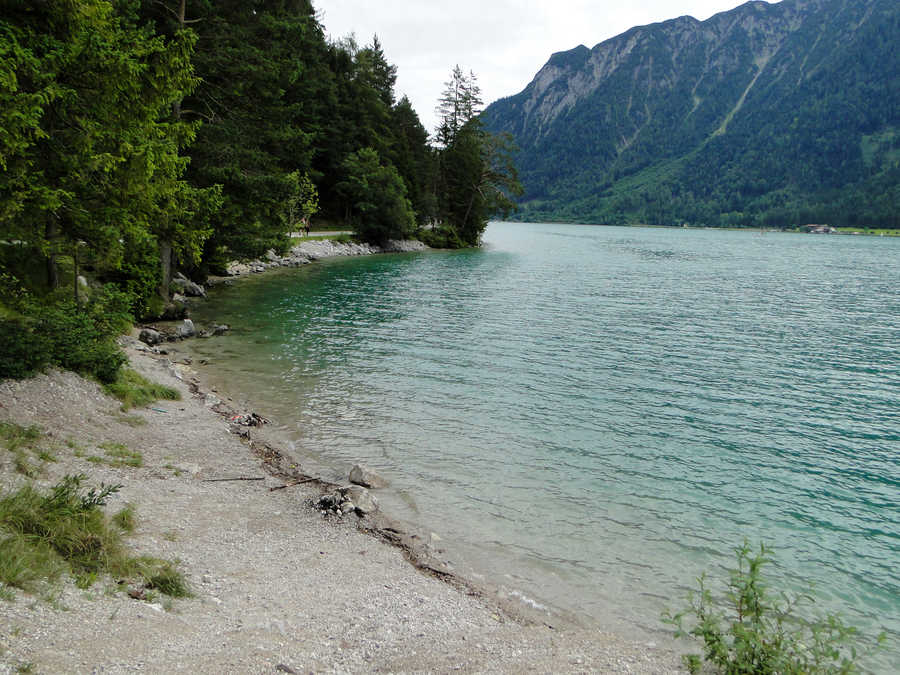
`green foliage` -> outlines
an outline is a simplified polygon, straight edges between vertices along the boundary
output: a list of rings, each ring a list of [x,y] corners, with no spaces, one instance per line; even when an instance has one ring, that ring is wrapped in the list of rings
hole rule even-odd
[[[41,584],[54,581],[68,568],[80,587],[87,587],[101,574],[109,574],[119,578],[139,577],[147,588],[154,588],[173,597],[184,597],[189,593],[183,578],[171,563],[153,558],[129,556],[125,550],[120,530],[127,530],[127,518],[119,517],[114,525],[101,509],[122,486],[114,485],[85,490],[82,486],[86,476],[67,476],[45,493],[29,484],[0,499],[0,580],[4,585],[34,592]]]
[[[358,237],[365,241],[381,244],[390,239],[402,239],[408,237],[414,228],[415,218],[411,205],[406,195],[406,186],[395,168],[391,165],[382,163],[376,150],[372,148],[364,148],[347,156],[343,167],[346,178],[336,188],[346,199],[350,213],[350,221]]]
[[[112,520],[114,525],[124,532],[131,533],[135,530],[137,522],[136,511],[133,504],[128,504],[113,515]]]
[[[145,588],[156,590],[172,598],[180,598],[191,597],[191,593],[184,577],[171,562],[146,557],[140,559],[139,567],[142,575],[145,580]]]
[[[117,537],[108,528],[100,507],[110,495],[116,492],[120,486],[102,486],[99,491],[93,489],[85,494],[81,494],[81,485],[85,476],[67,476],[46,495],[29,485],[0,500],[0,529],[6,533],[10,552],[19,558],[36,556],[51,561],[48,550],[52,551],[76,573],[105,569],[110,560],[121,556],[121,545]],[[4,583],[21,587],[13,578],[3,579]],[[53,576],[41,571],[40,576]]]
[[[187,185],[181,178],[188,160],[178,154],[194,135],[193,125],[167,118],[174,103],[195,85],[190,60],[194,37],[184,30],[167,41],[136,22],[135,3],[87,0],[76,3],[54,0],[36,4],[20,3],[6,10],[0,23],[0,54],[4,55],[0,77],[0,108],[8,118],[0,154],[0,226],[7,237],[25,242],[46,274],[47,285],[52,289],[59,285],[59,256],[84,257],[101,273],[125,276],[126,242],[150,237],[189,257],[196,257],[208,230],[191,218],[208,196]]]
[[[756,553],[746,540],[736,551],[738,567],[731,571],[723,603],[719,604],[706,584],[705,574],[698,579],[699,591],[690,595],[688,608],[673,615],[667,612],[664,621],[675,626],[677,637],[692,636],[703,641],[704,651],[702,656],[694,654],[685,657],[685,663],[692,673],[700,672],[704,661],[718,672],[728,675],[795,675],[857,672],[857,630],[845,625],[834,614],[811,622],[799,614],[801,601],[812,601],[811,595],[791,596],[786,592],[774,597],[762,575],[762,568],[771,562],[771,550],[762,543]]]
[[[292,184],[291,191],[284,205],[282,216],[289,232],[297,231],[301,225],[308,225],[310,217],[318,211],[318,191],[307,174],[300,175],[296,170],[287,175]]]
[[[115,380],[104,385],[104,391],[122,402],[123,411],[136,407],[141,407],[158,400],[180,400],[181,396],[178,391],[169,387],[152,382],[130,368],[124,368],[119,371]]]
[[[443,147],[439,153],[439,179],[437,228],[432,227],[426,238],[445,247],[472,246],[478,245],[489,218],[498,213],[507,214],[516,208],[512,197],[521,194],[522,190],[513,161],[513,144],[509,134],[495,135],[486,131],[478,118],[481,104],[480,92],[474,72],[466,76],[457,64],[452,73],[438,107],[441,118],[438,139]]]
[[[122,360],[111,341],[119,311],[96,312],[101,303],[77,281],[83,275],[91,285],[112,284],[127,300],[127,312],[138,317],[160,315],[169,299],[171,274],[176,267],[201,275],[220,269],[231,259],[252,258],[290,245],[286,234],[318,212],[337,227],[354,226],[362,238],[377,242],[411,235],[417,226],[441,233],[448,246],[476,244],[491,211],[508,206],[512,183],[493,173],[503,152],[486,134],[468,135],[481,102],[474,76],[454,70],[457,85],[444,138],[445,167],[408,99],[395,100],[396,67],[388,62],[377,36],[362,48],[352,37],[328,42],[310,0],[249,3],[238,0],[175,4],[150,0],[52,0],[36,3],[6,3],[0,21],[0,299],[0,377],[24,377],[54,364],[113,382]],[[873,136],[866,147],[871,158],[883,156],[888,137]],[[112,301],[110,286],[99,295]]]
[[[109,458],[106,462],[112,466],[124,466],[139,467],[143,465],[143,459],[140,452],[131,450],[125,444],[110,442],[105,442],[98,446],[105,451],[105,455]]]
[[[20,378],[32,375],[48,365],[54,365],[96,377],[102,382],[112,382],[116,377],[119,369],[126,359],[115,343],[115,336],[131,323],[128,312],[129,296],[110,284],[93,294],[86,302],[80,305],[72,300],[48,296],[42,302],[27,296],[12,300],[17,311],[13,317],[0,320],[0,377]]]

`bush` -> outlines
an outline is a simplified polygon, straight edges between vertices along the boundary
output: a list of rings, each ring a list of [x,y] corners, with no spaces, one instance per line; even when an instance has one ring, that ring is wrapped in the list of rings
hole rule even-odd
[[[51,348],[50,357],[52,363],[66,369],[94,376],[99,380],[106,383],[114,381],[119,369],[127,359],[116,344],[113,335],[107,333],[85,312],[80,311],[73,303],[46,309],[43,315],[37,322],[37,329],[45,335],[50,342]]]
[[[739,567],[731,571],[723,607],[718,606],[705,582],[705,574],[698,579],[699,592],[690,594],[688,609],[673,615],[667,612],[662,619],[675,627],[677,637],[692,636],[704,642],[704,656],[693,654],[683,657],[691,673],[701,672],[703,660],[717,672],[732,675],[784,675],[857,673],[857,629],[844,625],[838,617],[830,614],[820,620],[808,621],[797,614],[798,607],[803,599],[812,602],[812,596],[781,593],[777,599],[772,597],[762,575],[762,567],[771,562],[771,549],[762,544],[755,555],[746,539],[744,545],[735,549]],[[691,626],[686,627],[685,619],[693,618]]]
[[[31,376],[50,364],[95,377],[102,382],[113,382],[126,359],[115,343],[115,337],[130,325],[131,319],[128,309],[131,302],[130,296],[108,285],[97,292],[81,307],[70,299],[41,303],[27,297],[18,299],[14,306],[15,314],[0,320],[0,378],[19,378]]]
[[[34,322],[21,318],[5,318],[0,320],[0,378],[10,378],[19,379],[31,376],[43,369],[51,360],[50,344],[46,337],[35,330]]]

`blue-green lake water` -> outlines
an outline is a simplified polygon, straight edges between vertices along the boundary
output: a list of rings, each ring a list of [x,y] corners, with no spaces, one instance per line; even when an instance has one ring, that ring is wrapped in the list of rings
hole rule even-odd
[[[661,610],[681,607],[687,589],[704,569],[715,576],[733,564],[733,548],[746,538],[773,545],[778,560],[770,572],[786,587],[801,590],[813,581],[820,611],[835,611],[868,633],[887,632],[889,647],[874,663],[883,672],[900,670],[900,312],[900,239],[742,232],[494,223],[486,230],[484,249],[333,260],[250,279],[217,290],[195,314],[234,325],[229,335],[193,344],[230,390],[242,392],[292,437],[299,457],[342,471],[361,460],[392,482],[380,499],[389,511],[438,533],[463,573],[481,574],[507,590],[578,613],[608,628],[658,629]]]

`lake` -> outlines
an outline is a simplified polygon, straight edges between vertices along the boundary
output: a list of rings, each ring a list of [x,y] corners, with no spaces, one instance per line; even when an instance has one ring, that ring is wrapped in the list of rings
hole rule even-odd
[[[812,581],[819,611],[839,611],[845,620],[871,634],[886,630],[891,647],[872,663],[883,673],[900,668],[900,415],[900,239],[706,230],[491,223],[480,250],[335,259],[217,287],[194,317],[232,324],[228,335],[191,344],[195,354],[209,359],[222,386],[247,396],[258,411],[276,420],[292,440],[301,463],[343,473],[356,461],[369,465],[392,483],[380,497],[386,511],[436,532],[460,572],[478,575],[512,593],[567,610],[612,630],[658,631],[661,610],[682,607],[684,596],[702,570],[722,577],[742,540],[772,544],[777,560],[770,572],[784,587],[802,591]]]

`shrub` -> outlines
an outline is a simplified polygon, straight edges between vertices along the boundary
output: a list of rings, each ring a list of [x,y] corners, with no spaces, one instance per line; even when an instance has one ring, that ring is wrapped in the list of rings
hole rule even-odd
[[[104,572],[119,578],[139,577],[146,588],[151,588],[174,597],[186,597],[189,593],[184,578],[170,562],[148,557],[132,557],[126,553],[120,532],[134,526],[134,510],[129,505],[112,519],[107,518],[101,508],[122,486],[114,485],[85,490],[81,487],[86,476],[80,475],[65,477],[47,493],[28,485],[0,499],[0,582],[5,587],[16,587],[31,591],[39,583],[54,581],[67,567],[80,587],[87,587]]]
[[[79,310],[72,302],[44,309],[43,315],[37,320],[37,329],[49,338],[51,349],[51,363],[83,374],[92,375],[102,382],[113,382],[126,358],[115,343],[114,334],[106,332],[102,321],[98,321],[86,312]]]
[[[35,331],[35,323],[22,318],[2,318],[0,322],[0,378],[11,378],[20,379],[34,375],[47,365],[51,361],[50,344],[44,335]]]
[[[692,636],[703,641],[704,655],[691,654],[684,657],[685,664],[692,674],[700,672],[704,661],[717,672],[729,675],[783,675],[855,673],[859,671],[856,664],[858,635],[856,629],[845,625],[833,614],[810,622],[797,614],[800,603],[805,600],[812,602],[812,596],[781,593],[778,598],[773,598],[762,576],[762,567],[771,562],[771,549],[762,543],[755,555],[747,540],[736,549],[738,568],[731,571],[723,607],[717,604],[705,582],[705,574],[698,579],[699,592],[690,594],[688,608],[673,615],[667,611],[662,620],[676,627],[676,637]],[[686,625],[686,619],[692,619],[690,626]]]
[[[115,337],[130,325],[131,319],[128,308],[131,301],[129,295],[108,285],[94,293],[82,307],[70,299],[58,299],[39,302],[27,296],[12,298],[13,305],[7,317],[0,320],[0,378],[19,378],[31,376],[50,364],[95,377],[102,382],[112,382],[126,359],[115,343]]]

